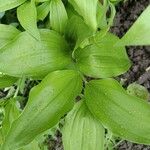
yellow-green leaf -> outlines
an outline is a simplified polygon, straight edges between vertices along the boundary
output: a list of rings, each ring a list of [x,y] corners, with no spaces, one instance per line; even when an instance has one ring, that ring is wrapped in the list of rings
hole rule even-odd
[[[113,134],[127,140],[137,143],[146,144],[150,144],[150,105],[142,99],[136,97],[131,95],[128,95],[127,93],[117,81],[113,79],[100,79],[102,80],[97,80],[89,82],[86,86],[85,95],[86,103],[88,107],[94,116],[107,128],[112,131]]]
[[[24,32],[20,34],[10,43],[1,49],[0,58],[0,71],[7,74],[11,76],[20,77],[24,76],[31,77],[39,77],[47,75],[49,72],[54,71],[59,69],[63,69],[71,63],[71,58],[69,55],[69,49],[67,44],[65,40],[59,34],[54,31],[52,31],[47,29],[43,29],[41,30],[40,31],[41,41],[38,41],[29,34],[26,32]]]
[[[43,81],[37,86],[32,89],[29,95],[29,99],[27,104],[24,110],[18,119],[14,122],[13,123],[11,128],[9,131],[4,144],[2,150],[13,150],[21,147],[28,144],[29,143],[38,135],[52,127],[57,124],[61,117],[62,117],[73,107],[75,98],[81,92],[82,88],[82,80],[79,73],[76,72],[72,70],[64,70],[62,71],[56,71],[51,73],[43,79]]]
[[[67,150],[103,150],[104,148],[104,129],[100,122],[96,119],[94,117],[89,110],[84,101],[79,101],[81,102],[78,102],[67,116],[65,120],[65,124],[63,128],[62,135],[63,133],[63,141],[64,149]]]
[[[75,56],[77,65],[82,73],[88,76],[102,78],[111,77],[116,76],[122,74],[128,70],[130,66],[130,62],[128,57],[126,53],[125,47],[122,46],[118,47],[114,46],[119,39],[115,35],[108,33],[107,32],[106,36],[100,38],[96,38],[96,40],[94,41],[89,45],[84,48],[78,48],[75,52]]]

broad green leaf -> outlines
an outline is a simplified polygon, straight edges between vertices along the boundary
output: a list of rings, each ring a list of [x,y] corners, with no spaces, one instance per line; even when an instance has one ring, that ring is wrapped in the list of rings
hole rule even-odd
[[[150,45],[150,21],[149,23],[150,17],[150,6],[148,6],[145,10],[133,25],[122,38],[120,42],[119,41],[118,45],[128,45],[126,46],[135,45]]]
[[[65,122],[65,126],[64,124],[62,135],[63,133],[63,141],[64,149],[67,150],[103,150],[104,148],[104,129],[100,122],[94,118],[84,102],[85,101],[82,101],[78,102],[67,116]]]
[[[77,65],[82,73],[88,76],[102,78],[110,77],[115,76],[122,74],[128,70],[130,66],[130,62],[126,53],[124,46],[116,47],[114,45],[119,39],[115,36],[112,34],[108,33],[102,38],[96,37],[95,39],[96,41],[91,42],[91,45],[89,45],[82,49],[83,48],[78,48],[75,52],[75,56]]]
[[[37,9],[37,18],[38,20],[42,20],[43,21],[46,17],[48,14],[50,10],[49,9],[50,2],[48,1],[49,2],[45,2],[38,6]]]
[[[37,12],[34,0],[32,0],[30,1],[32,2],[28,1],[19,7],[18,6],[17,12],[17,16],[20,23],[24,29],[28,32],[34,37],[39,40],[40,40],[40,35],[39,31],[37,27]]]
[[[5,109],[5,115],[4,119],[2,123],[2,133],[4,139],[8,133],[9,130],[14,120],[16,120],[20,114],[20,112],[17,106],[16,101],[15,99],[10,99],[8,103],[6,104]]]
[[[95,31],[97,30],[97,20],[96,16],[97,8],[98,0],[69,0],[69,1],[77,12],[83,17],[87,25],[92,28],[94,32]]]
[[[67,13],[63,3],[62,0],[51,0],[50,5],[50,24],[53,30],[57,31],[62,34],[64,33],[67,23],[68,19]]]
[[[35,0],[35,2],[39,3],[43,2],[52,1],[50,0]]]
[[[56,71],[51,73],[43,79],[43,81],[37,86],[32,89],[29,95],[29,100],[23,112],[17,120],[13,123],[11,128],[6,138],[6,140],[3,146],[3,150],[12,149],[16,149],[29,143],[38,135],[52,127],[57,124],[57,123],[60,119],[62,117],[73,107],[75,98],[81,92],[82,88],[82,79],[80,78],[80,74],[72,70],[65,70],[61,71]]]
[[[142,99],[127,94],[127,93],[117,81],[113,79],[104,79],[100,80],[97,80],[89,82],[86,86],[85,95],[86,103],[88,107],[94,116],[107,128],[115,135],[127,140],[137,143],[148,144],[150,144],[150,105]]]
[[[148,100],[150,95],[149,94],[148,90],[143,86],[136,83],[134,83],[130,84],[127,88],[127,93],[131,95],[136,96],[145,100]]]
[[[25,77],[39,77],[47,75],[49,72],[57,70],[66,68],[71,62],[71,58],[69,55],[68,46],[65,40],[57,33],[53,31],[46,29],[41,29],[43,30],[38,30],[40,31],[41,41],[38,41],[26,32],[21,33],[21,34],[10,43],[1,49],[0,58],[0,71],[11,76],[20,77],[24,76]]]
[[[0,75],[0,88],[3,88],[8,87],[14,84],[17,80],[17,78],[5,75]]]
[[[2,12],[16,7],[20,5],[26,1],[27,0],[0,0],[0,12]]]
[[[14,27],[15,26],[10,25],[0,24],[0,48],[6,45],[17,36],[17,35],[21,32]]]

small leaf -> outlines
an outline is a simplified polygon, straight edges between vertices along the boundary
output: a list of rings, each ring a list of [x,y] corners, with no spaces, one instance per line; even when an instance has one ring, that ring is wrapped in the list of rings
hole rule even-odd
[[[29,100],[24,110],[18,119],[13,123],[11,128],[6,138],[6,140],[3,146],[3,149],[16,149],[21,147],[29,143],[38,135],[52,127],[57,124],[57,123],[60,119],[62,117],[73,107],[75,98],[81,92],[82,88],[82,79],[81,79],[79,74],[76,72],[72,70],[64,70],[62,71],[56,71],[51,73],[47,76],[44,79],[40,84],[32,89],[29,95]]]
[[[0,48],[6,45],[18,35],[19,35],[20,31],[15,28],[14,26],[10,25],[0,24]]]
[[[50,5],[50,23],[53,30],[58,31],[58,32],[63,34],[65,30],[65,28],[67,24],[68,18],[66,10],[62,1],[60,0],[51,0]]]
[[[22,4],[26,1],[28,0],[0,0],[0,12],[2,12],[16,7]]]
[[[72,110],[67,116],[65,122],[65,123],[62,134],[63,134],[63,141],[64,149],[67,150],[103,150],[104,148],[104,129],[100,122],[95,119],[88,109],[84,101],[81,101],[77,103]]]
[[[83,48],[78,48],[75,52],[75,56],[77,64],[77,65],[82,73],[88,76],[99,78],[103,78],[115,76],[122,74],[128,70],[130,66],[130,62],[126,53],[125,47],[121,46],[122,47],[115,47],[114,45],[119,39],[115,36],[113,34],[107,33],[107,35],[102,38],[96,37],[95,42],[93,41],[92,40],[91,45],[89,45],[82,49]]]
[[[12,77],[5,75],[0,75],[0,88],[3,88],[11,86],[17,81],[17,78]]]
[[[69,49],[67,44],[65,40],[57,33],[53,31],[47,29],[44,29],[40,30],[41,41],[38,41],[27,33],[28,32],[24,32],[20,34],[10,43],[1,49],[0,58],[0,71],[11,76],[18,77],[23,77],[21,76],[28,77],[40,77],[40,78],[48,74],[49,72],[57,70],[66,68],[71,62],[71,58],[69,55]]]
[[[20,114],[20,112],[17,106],[16,101],[15,99],[10,99],[8,103],[5,107],[5,115],[4,119],[2,123],[2,134],[4,139],[8,133],[9,130],[11,126],[15,119],[16,120]]]
[[[94,32],[95,31],[97,30],[97,17],[96,19],[97,6],[98,0],[69,0],[69,1],[77,12],[83,17],[87,25],[92,28]]]
[[[134,83],[130,84],[127,88],[127,93],[131,95],[136,96],[145,100],[148,100],[149,98],[149,93],[147,89],[143,86],[136,83]]]
[[[126,46],[135,45],[150,45],[150,38],[149,40],[150,34],[150,21],[149,23],[150,17],[150,6],[148,6],[145,10],[133,25],[122,38],[120,42],[116,43],[119,45],[128,45]]]
[[[48,1],[49,2],[45,2],[38,6],[37,9],[37,18],[38,20],[42,20],[43,21],[46,17],[48,14],[50,10],[49,11],[49,6],[50,2]]]
[[[137,143],[146,144],[150,144],[150,105],[143,100],[134,96],[128,95],[127,93],[117,81],[113,79],[103,79],[101,80],[94,80],[88,83],[86,87],[85,94],[86,103],[88,107],[94,116],[107,128],[115,135],[127,140]]]
[[[18,6],[17,12],[17,16],[20,23],[24,29],[28,32],[34,37],[39,40],[40,40],[40,36],[39,31],[37,27],[37,13],[35,4],[34,0],[31,0],[31,2],[28,1],[19,7]]]

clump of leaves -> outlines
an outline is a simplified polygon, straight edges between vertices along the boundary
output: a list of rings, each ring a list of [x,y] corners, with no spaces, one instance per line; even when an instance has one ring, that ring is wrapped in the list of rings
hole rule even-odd
[[[1,73],[0,80],[0,87],[3,88],[10,86],[18,80],[25,78],[42,80],[39,84],[31,89],[28,101],[23,111],[19,110],[16,104],[16,100],[17,92],[15,92],[14,97],[8,100],[3,100],[1,105],[5,110],[5,115],[2,123],[1,134],[1,150],[30,149],[37,149],[37,137],[47,130],[53,127],[65,116],[65,122],[62,130],[63,138],[63,145],[65,150],[104,150],[105,128],[112,132],[116,136],[138,143],[146,144],[150,144],[150,107],[148,103],[141,98],[128,94],[124,88],[113,78],[124,73],[130,68],[131,64],[126,52],[125,46],[136,45],[150,45],[150,26],[149,22],[150,18],[150,7],[149,5],[133,25],[121,39],[109,32],[109,28],[113,24],[113,20],[115,15],[115,6],[116,0],[104,0],[102,4],[99,0],[70,0],[66,1],[58,0],[0,0],[0,13],[16,7],[17,7],[17,17],[21,25],[26,31],[19,30],[11,25],[0,24],[0,69]],[[37,26],[37,21],[43,21],[45,25],[44,29]],[[75,98],[82,94],[82,100],[76,103]],[[87,76],[94,80],[87,82],[86,78]]]

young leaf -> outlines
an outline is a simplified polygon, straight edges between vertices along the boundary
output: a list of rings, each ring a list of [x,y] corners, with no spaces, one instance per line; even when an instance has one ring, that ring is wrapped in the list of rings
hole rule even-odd
[[[3,88],[8,87],[14,84],[17,80],[17,78],[12,77],[5,75],[0,75],[0,88]]]
[[[150,34],[150,21],[149,23],[150,17],[150,7],[149,5],[133,25],[122,38],[120,42],[118,42],[118,45],[128,45],[126,46],[135,45],[150,45],[150,38],[149,40]]]
[[[40,40],[40,36],[39,31],[37,27],[37,12],[34,0],[31,0],[31,2],[28,1],[19,7],[18,6],[17,12],[17,16],[20,23],[24,29],[28,32],[34,37],[39,40]]]
[[[83,101],[81,101],[75,105],[72,111],[68,114],[66,118],[65,123],[62,134],[63,134],[63,141],[64,149],[67,150],[103,150],[104,148],[104,129],[100,122],[96,120],[88,109],[86,105]]]
[[[44,79],[40,84],[32,89],[29,96],[29,100],[23,112],[20,116],[12,125],[11,129],[10,129],[3,146],[3,149],[16,149],[21,147],[29,143],[38,135],[52,127],[59,121],[59,119],[67,113],[73,107],[75,98],[81,92],[82,88],[82,80],[79,74],[76,72],[72,70],[65,70],[61,71],[56,71],[51,73],[47,76]]]
[[[41,41],[38,41],[26,32],[21,33],[21,34],[10,43],[1,49],[0,58],[0,71],[11,76],[20,77],[24,76],[31,77],[39,77],[47,75],[49,72],[61,69],[63,69],[71,63],[71,58],[69,57],[68,46],[65,40],[57,33],[53,31],[47,29],[44,29],[40,30]]]
[[[50,10],[49,9],[50,2],[48,1],[49,2],[45,2],[38,6],[37,9],[37,18],[38,20],[42,20],[43,21],[46,17],[48,14]]]
[[[26,1],[28,0],[0,0],[0,12],[2,12],[16,7],[20,5]]]
[[[0,24],[0,48],[6,45],[17,36],[17,35],[21,32],[14,27],[15,26],[9,25]]]
[[[94,32],[95,31],[97,30],[97,16],[96,18],[97,6],[98,0],[69,0],[69,1],[77,12],[83,17],[87,25],[92,28]]]
[[[82,49],[83,48],[78,48],[75,52],[75,56],[77,64],[81,72],[88,76],[99,78],[103,78],[115,76],[122,74],[129,69],[130,65],[130,62],[126,53],[124,46],[116,47],[114,45],[119,39],[115,36],[109,33],[107,33],[107,35],[100,39],[96,37],[96,41]]]
[[[122,138],[136,143],[149,144],[150,144],[150,123],[149,125],[150,119],[150,105],[143,100],[134,96],[128,95],[127,93],[117,81],[113,79],[103,79],[101,80],[94,80],[88,83],[86,87],[85,94],[86,103],[88,107],[95,117],[100,120],[105,127],[112,131],[113,134],[118,136]]]
[[[16,120],[20,114],[20,112],[16,104],[16,100],[14,99],[10,99],[8,103],[5,107],[5,115],[4,119],[2,123],[2,134],[4,139],[8,133],[9,130],[14,120]]]
[[[147,89],[143,86],[136,83],[134,83],[130,84],[127,88],[127,93],[131,95],[136,96],[145,100],[148,100],[149,98],[149,93]]]
[[[53,30],[58,31],[58,32],[63,34],[65,30],[65,26],[66,28],[68,18],[66,10],[62,1],[63,0],[51,0],[50,5],[50,24]]]

